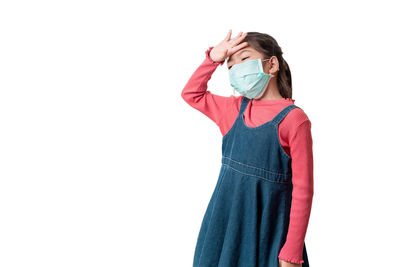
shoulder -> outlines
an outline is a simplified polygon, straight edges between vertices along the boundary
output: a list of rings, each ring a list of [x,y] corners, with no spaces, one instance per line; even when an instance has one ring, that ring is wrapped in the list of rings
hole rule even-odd
[[[292,140],[296,135],[298,131],[310,131],[311,129],[311,122],[308,115],[307,114],[303,109],[298,106],[297,106],[291,110],[290,111],[282,121],[280,124],[280,133],[281,137],[289,142],[289,140]]]
[[[284,120],[285,122],[285,124],[289,124],[291,127],[289,128],[296,128],[302,124],[306,123],[310,123],[311,125],[311,122],[308,115],[307,114],[304,110],[304,109],[298,106],[297,106],[291,110],[287,115]]]

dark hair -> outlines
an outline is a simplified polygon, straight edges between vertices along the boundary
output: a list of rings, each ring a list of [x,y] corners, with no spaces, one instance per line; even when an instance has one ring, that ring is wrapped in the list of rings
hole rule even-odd
[[[259,52],[264,55],[265,58],[269,58],[272,56],[276,56],[279,63],[279,67],[277,80],[278,84],[278,90],[282,97],[287,98],[292,98],[292,83],[291,74],[289,66],[285,60],[282,55],[283,53],[281,48],[273,37],[269,35],[264,33],[254,32],[247,32],[247,36],[243,39],[241,43],[246,42],[253,48]]]

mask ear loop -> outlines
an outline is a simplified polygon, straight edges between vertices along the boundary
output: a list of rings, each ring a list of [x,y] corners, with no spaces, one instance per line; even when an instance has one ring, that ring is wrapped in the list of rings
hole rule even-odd
[[[263,59],[260,61],[264,61],[269,60],[273,57],[271,57],[267,59]],[[274,77],[277,75],[272,74],[268,74],[272,76],[270,77]],[[279,67],[278,70],[276,71],[279,71]]]

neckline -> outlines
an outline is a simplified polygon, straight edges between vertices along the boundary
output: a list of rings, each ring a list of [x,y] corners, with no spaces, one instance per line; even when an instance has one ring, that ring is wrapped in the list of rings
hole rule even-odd
[[[244,110],[240,116],[241,123],[246,127],[244,128],[252,129],[256,129],[266,126],[264,125],[268,125],[274,121],[277,116],[277,115],[271,120],[264,123],[260,125],[253,127],[249,127],[251,126],[246,125],[244,118]],[[278,115],[280,113],[279,111]],[[247,109],[247,106],[246,107]]]
[[[258,100],[250,99],[249,102],[251,101],[253,106],[254,105],[258,106],[261,105],[271,105],[280,103],[285,102],[293,104],[295,103],[295,99],[289,98],[282,98],[280,99],[276,99]]]
[[[257,126],[251,127],[247,125],[246,124],[244,118],[244,114],[250,102],[251,101],[247,101],[246,105],[243,110],[241,114],[239,115],[241,122],[244,126],[246,128],[252,130],[252,129],[256,129],[264,127],[267,125],[268,125],[275,121],[278,116],[282,113],[290,106],[294,106],[294,104],[290,104],[288,105],[276,114],[271,120],[266,122],[262,124]],[[272,124],[275,125],[277,124]]]

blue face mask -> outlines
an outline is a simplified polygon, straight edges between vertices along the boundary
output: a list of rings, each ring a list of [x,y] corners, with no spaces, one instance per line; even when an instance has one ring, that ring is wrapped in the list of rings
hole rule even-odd
[[[262,59],[255,59],[246,61],[232,66],[229,70],[229,77],[231,86],[239,93],[244,96],[250,99],[256,99],[261,97],[264,93],[268,85],[271,78],[272,77],[276,76],[272,74],[266,74],[263,70],[262,61],[265,61],[269,59],[260,60]]]

